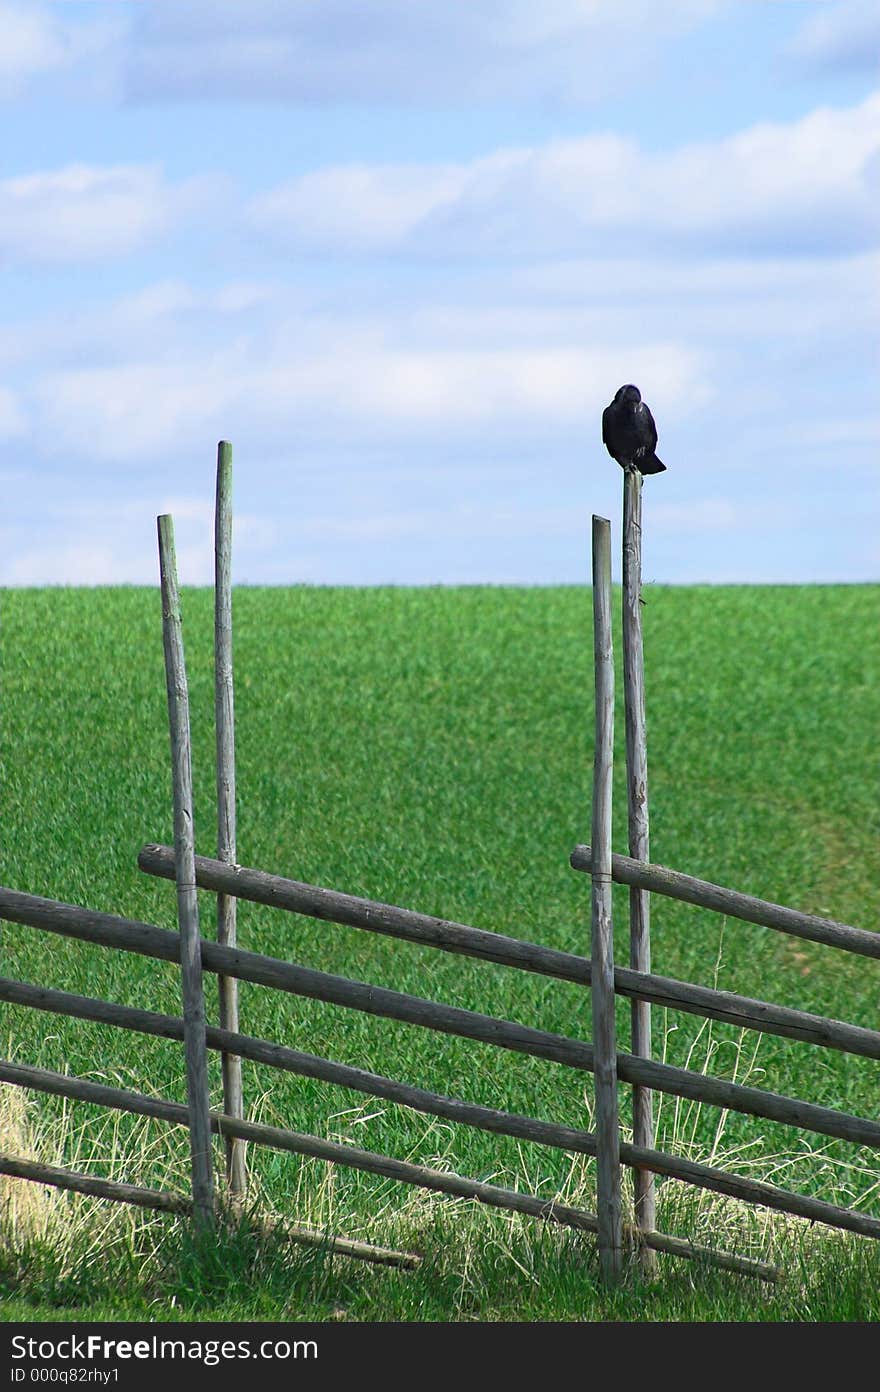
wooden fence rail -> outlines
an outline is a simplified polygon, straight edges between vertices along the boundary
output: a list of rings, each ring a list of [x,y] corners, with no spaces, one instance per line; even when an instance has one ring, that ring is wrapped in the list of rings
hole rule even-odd
[[[463,1198],[596,1234],[599,1224],[594,1214],[558,1202],[382,1155],[350,1145],[258,1123],[249,1122],[213,1111],[209,1112],[211,1131],[222,1137],[232,1137],[352,1168],[454,1197]],[[0,1060],[0,1081],[56,1095],[190,1127],[189,1107],[178,1103],[6,1060]],[[781,1279],[780,1269],[661,1233],[639,1234],[639,1239],[654,1250],[692,1259],[771,1282]]]
[[[254,1037],[234,1033],[208,1025],[206,1035],[208,1048],[230,1052],[252,1061],[384,1099],[408,1108],[490,1132],[560,1149],[595,1156],[597,1139],[593,1133],[444,1096],[364,1070]],[[715,1168],[656,1150],[621,1142],[620,1161],[633,1169],[653,1173],[748,1202],[870,1237],[880,1238],[880,1219]],[[0,978],[0,1001],[174,1040],[184,1038],[181,1018],[41,986]]]
[[[0,1153],[0,1173],[42,1185],[162,1212],[185,1215],[193,1215],[193,1201],[189,1197],[70,1170],[66,1168],[23,1159]],[[263,1231],[281,1235],[295,1244],[324,1248],[332,1252],[377,1264],[412,1268],[421,1264],[419,1255],[327,1234],[296,1225],[274,1223],[262,1223]]]
[[[588,986],[592,978],[592,965],[588,958],[376,901],[367,900],[241,866],[231,867],[213,859],[195,856],[196,881],[199,887],[303,915],[348,926]],[[613,975],[617,994],[752,1029],[868,1057],[880,1058],[880,1032],[751,998],[616,966]],[[150,874],[174,880],[174,853],[171,847],[152,844],[143,847],[138,857],[139,868]]]
[[[615,853],[612,857],[612,879],[619,883],[638,887],[797,937],[873,958],[880,958],[880,933],[868,931],[809,914],[705,881],[657,864],[641,862]],[[592,853],[590,845],[579,845],[571,852],[570,863],[574,869],[591,874]]]
[[[513,1022],[303,967],[258,954],[222,946],[202,938],[201,955],[203,969],[379,1016],[474,1040],[593,1072],[594,1054],[591,1044]],[[880,1147],[880,1123],[812,1103],[618,1052],[617,1071],[619,1078],[665,1092],[872,1147]],[[0,888],[0,918],[166,961],[179,962],[180,939],[177,933],[152,925]]]
[[[650,1010],[652,1004],[869,1058],[880,1059],[880,1031],[661,976],[650,971],[649,894],[659,893],[743,920],[869,957],[880,958],[880,935],[739,893],[649,862],[644,680],[641,628],[641,476],[631,468],[624,474],[624,683],[630,856],[611,855],[614,678],[611,633],[610,522],[593,517],[593,633],[596,717],[591,841],[573,849],[570,865],[591,875],[591,958],[237,866],[232,648],[231,445],[218,445],[215,526],[215,690],[218,859],[195,857],[189,717],[172,518],[157,518],[174,804],[174,847],[145,845],[137,858],[142,871],[176,881],[180,932],[0,887],[0,918],[179,966],[183,1014],[172,1016],[0,977],[0,1001],[183,1042],[188,1105],[0,1059],[0,1081],[188,1127],[193,1189],[191,1199],[0,1154],[0,1174],[164,1211],[188,1214],[204,1227],[224,1210],[213,1189],[212,1133],[225,1142],[229,1198],[237,1212],[246,1192],[245,1143],[259,1144],[597,1234],[603,1276],[613,1283],[621,1273],[624,1243],[640,1250],[644,1269],[651,1272],[654,1252],[666,1252],[771,1281],[782,1274],[773,1267],[655,1231],[654,1174],[880,1240],[880,1219],[654,1149],[651,1092],[658,1091],[879,1149],[880,1122],[651,1059]],[[239,1032],[237,984],[240,980],[595,1073],[595,1133],[469,1102]],[[243,1119],[241,1059],[354,1090],[472,1127],[597,1159],[597,1213],[302,1133]],[[592,996],[592,1043],[243,950],[236,945],[236,905],[239,898],[588,987]],[[290,1239],[388,1265],[413,1266],[419,1256],[279,1224]],[[616,967],[613,960],[611,880],[630,886],[630,967]],[[197,885],[218,894],[218,943],[199,935]],[[618,1080],[633,1086],[634,1143],[621,1141],[618,1115]],[[224,1110],[210,1111],[206,1049],[221,1052]],[[632,1053],[617,1049],[615,993],[631,1000]],[[633,1169],[636,1224],[622,1223],[619,1165]],[[220,1027],[206,1025],[202,972],[218,975]]]

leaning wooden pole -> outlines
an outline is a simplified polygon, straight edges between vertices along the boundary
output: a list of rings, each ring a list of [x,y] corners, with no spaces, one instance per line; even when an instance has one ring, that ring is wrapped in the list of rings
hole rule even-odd
[[[192,1199],[168,1192],[136,1186],[37,1162],[23,1160],[0,1153],[0,1173],[41,1185],[163,1212],[191,1214],[193,1209]],[[422,1259],[420,1255],[333,1236],[323,1232],[277,1222],[263,1220],[256,1231],[290,1240],[293,1244],[316,1247],[372,1263],[411,1269],[420,1266]]]
[[[623,646],[629,854],[637,860],[649,861],[649,832],[644,664],[641,619],[642,475],[635,467],[624,469],[623,524]],[[650,927],[650,899],[648,891],[632,886],[629,897],[630,923],[630,968],[641,973],[651,972]],[[654,1175],[646,1171],[634,1172],[635,1226],[640,1233],[652,1232],[656,1226],[656,1199]],[[654,1144],[652,1093],[639,1085],[633,1089],[633,1144],[651,1149]],[[632,1054],[649,1060],[652,1051],[651,1006],[647,1001],[634,999],[631,1006]],[[656,1256],[643,1244],[641,1254],[643,1270],[650,1272],[656,1268]]]
[[[231,561],[232,539],[232,447],[227,441],[218,443],[215,520],[215,707],[218,841],[217,859],[228,865],[236,864],[236,814]],[[221,1056],[225,1113],[239,1119],[243,1117],[242,1066],[240,1057],[223,1052]],[[228,1135],[225,1140],[227,1183],[232,1200],[242,1200],[246,1190],[245,1142]],[[220,1027],[237,1033],[239,1029],[238,984],[234,978],[219,976],[218,981]],[[236,945],[237,898],[222,892],[217,898],[217,937],[219,943],[232,947]]]
[[[184,1043],[191,1153],[193,1213],[198,1226],[207,1227],[213,1222],[214,1209],[211,1130],[207,1063],[206,1028],[200,948],[199,918],[194,859],[194,832],[189,707],[179,599],[173,521],[169,514],[158,517],[158,528],[164,647],[172,761],[175,854],[184,1026]]]
[[[611,871],[612,791],[614,714],[614,677],[611,626],[611,567],[610,522],[594,515],[592,521],[592,563],[595,695],[595,735],[592,810],[593,861],[591,907],[592,998],[597,1148],[597,1212],[600,1260],[604,1279],[611,1284],[620,1278],[622,1263],[622,1237],[620,1184],[620,1145],[618,1112]]]

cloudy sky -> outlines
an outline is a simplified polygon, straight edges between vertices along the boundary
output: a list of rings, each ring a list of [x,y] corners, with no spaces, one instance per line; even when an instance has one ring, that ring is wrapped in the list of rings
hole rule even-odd
[[[0,584],[156,583],[155,515],[174,513],[183,582],[209,583],[216,440],[234,442],[237,581],[257,583],[584,582],[591,512],[619,519],[621,474],[600,443],[600,412],[621,382],[637,382],[656,416],[667,473],[645,483],[645,579],[668,582],[875,581],[880,573],[880,404],[877,363],[880,280],[880,5],[871,0],[312,0],[0,0],[0,97],[4,132],[0,173]]]

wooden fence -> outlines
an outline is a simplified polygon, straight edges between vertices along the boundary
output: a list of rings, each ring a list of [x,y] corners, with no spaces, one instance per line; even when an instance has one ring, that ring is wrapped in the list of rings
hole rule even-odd
[[[210,1225],[224,1203],[240,1204],[245,1192],[244,1145],[250,1143],[311,1157],[597,1234],[605,1279],[617,1280],[626,1249],[692,1258],[767,1280],[779,1279],[775,1267],[657,1232],[653,1225],[653,1176],[657,1175],[864,1236],[880,1239],[880,1218],[657,1150],[653,1145],[650,1097],[658,1091],[880,1149],[880,1122],[652,1059],[648,1010],[652,1004],[865,1057],[880,1058],[880,1032],[778,1005],[656,975],[649,970],[648,916],[641,896],[658,893],[847,951],[880,958],[880,936],[780,906],[610,851],[613,666],[611,661],[609,523],[594,518],[594,622],[597,687],[592,844],[575,847],[570,864],[592,878],[592,958],[235,865],[234,775],[228,539],[230,447],[221,443],[218,461],[217,707],[218,857],[194,855],[188,708],[171,520],[160,519],[160,564],[175,807],[175,846],[145,845],[137,860],[143,872],[176,881],[180,932],[0,887],[0,920],[180,965],[183,1012],[172,1016],[12,979],[0,979],[0,1001],[183,1043],[187,1075],[187,1105],[11,1061],[0,1061],[0,1081],[187,1126],[192,1160],[192,1198],[128,1185],[0,1154],[0,1173],[155,1209],[190,1214],[201,1225]],[[596,1075],[596,1133],[472,1103],[239,1032],[236,982],[244,981],[548,1060]],[[249,1121],[243,1116],[240,1061],[244,1059],[351,1089],[461,1124],[598,1159],[597,1213],[305,1134]],[[236,944],[234,904],[238,899],[578,984],[592,990],[596,1027],[592,1043],[247,951]],[[612,962],[610,881],[631,886],[635,928],[630,968]],[[285,1230],[292,1241],[325,1244],[346,1256],[411,1267],[419,1256],[290,1226]],[[634,796],[645,804],[629,849],[646,850],[646,765],[643,711],[626,743],[635,761]],[[630,1084],[641,1099],[633,1143],[621,1140],[617,1112],[618,1082]],[[217,894],[223,907],[217,943],[199,934],[197,887]],[[615,993],[637,1005],[632,1053],[616,1047],[613,1004]],[[206,1059],[209,1048],[223,1056],[224,1110],[209,1109]],[[210,1135],[222,1136],[226,1147],[227,1198],[215,1193]],[[630,1167],[636,1177],[634,1223],[623,1221],[620,1198],[620,1166]],[[216,974],[220,993],[220,1026],[207,1025],[202,974]],[[638,704],[639,680],[626,682]]]

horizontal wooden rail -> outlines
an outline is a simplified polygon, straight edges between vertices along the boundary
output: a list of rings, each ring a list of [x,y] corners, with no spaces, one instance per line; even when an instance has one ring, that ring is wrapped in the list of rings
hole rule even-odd
[[[0,1174],[93,1197],[117,1201],[152,1210],[191,1215],[193,1210],[192,1199],[165,1191],[142,1187],[85,1174],[60,1167],[0,1154]],[[261,1224],[261,1230],[272,1235],[280,1235],[296,1244],[324,1248],[332,1252],[377,1264],[414,1269],[422,1259],[417,1253],[404,1252],[367,1243],[333,1236],[298,1226],[278,1223]]]
[[[276,1043],[207,1026],[207,1046],[303,1076],[311,1077],[475,1128],[594,1157],[597,1143],[593,1133],[454,1099]],[[738,1199],[876,1239],[880,1238],[880,1219],[675,1156],[621,1142],[621,1161],[633,1168],[647,1170]],[[173,1040],[182,1040],[182,1019],[0,977],[0,1000]]]
[[[593,1048],[589,1044],[523,1025],[303,967],[265,956],[201,939],[202,969],[378,1016],[485,1043],[592,1072],[594,1064]],[[618,1053],[617,1074],[623,1081],[643,1084],[657,1090],[872,1147],[880,1147],[880,1123],[807,1102],[624,1053]],[[26,924],[67,936],[174,962],[179,959],[179,934],[153,925],[0,888],[0,919]]]
[[[880,934],[842,924],[707,882],[657,864],[640,862],[626,856],[614,854],[612,858],[613,881],[664,895],[794,936],[873,958],[880,958]],[[574,869],[590,873],[592,866],[591,847],[578,844],[571,853],[570,863]]]
[[[233,1118],[213,1110],[210,1114],[211,1130],[222,1137],[229,1136],[345,1166],[455,1197],[470,1199],[495,1207],[517,1212],[596,1234],[597,1222],[595,1215],[564,1204],[378,1154],[351,1146],[279,1128]],[[188,1126],[190,1112],[185,1105],[10,1061],[0,1059],[0,1081],[52,1094]],[[723,1268],[770,1281],[780,1280],[781,1272],[777,1268],[692,1243],[686,1240],[654,1232],[637,1236],[652,1249],[687,1258],[701,1260]]]
[[[588,959],[536,944],[382,902],[366,899],[240,866],[230,866],[218,860],[196,856],[196,881],[199,887],[324,921],[329,921],[439,949],[542,974],[589,984],[591,979]],[[138,856],[138,867],[147,874],[175,880],[173,847],[152,844],[143,846]]]
[[[192,1199],[168,1192],[84,1174],[64,1168],[19,1158],[3,1153],[0,1157],[0,1173],[13,1177],[94,1197],[116,1201],[153,1210],[187,1215],[192,1213]]]
[[[592,968],[588,958],[375,901],[363,899],[242,867],[232,867],[220,861],[196,856],[196,881],[200,887],[255,902],[483,960],[585,985],[591,984]],[[615,970],[615,989],[618,994],[747,1028],[880,1060],[880,1032],[746,997],[617,966]],[[174,853],[171,847],[148,845],[139,853],[138,864],[144,872],[174,881]]]

